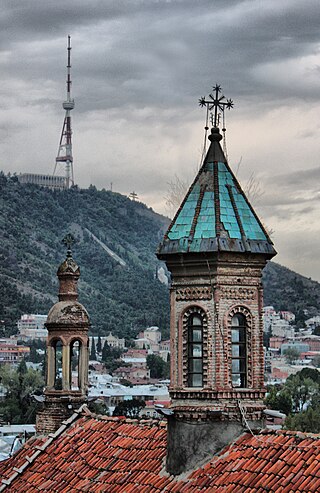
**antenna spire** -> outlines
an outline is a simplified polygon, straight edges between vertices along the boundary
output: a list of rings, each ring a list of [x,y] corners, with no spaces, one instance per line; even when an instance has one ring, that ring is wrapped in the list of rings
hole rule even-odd
[[[62,103],[63,108],[66,112],[61,133],[54,171],[55,174],[58,163],[65,163],[65,168],[66,184],[67,188],[74,184],[73,162],[72,145],[71,112],[75,105],[74,101],[71,97],[71,88],[72,84],[71,77],[71,38],[69,34],[68,38],[67,55],[67,78],[66,82],[67,86],[67,99]]]

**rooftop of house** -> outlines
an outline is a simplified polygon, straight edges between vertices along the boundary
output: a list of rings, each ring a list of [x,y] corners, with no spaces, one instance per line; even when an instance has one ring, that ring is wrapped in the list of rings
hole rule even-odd
[[[15,492],[28,491],[28,493],[77,491],[81,492],[144,493],[168,492],[191,493],[201,492],[220,493],[239,493],[288,492],[310,493],[320,491],[320,436],[298,432],[280,431],[264,431],[257,435],[246,432],[238,439],[198,468],[179,477],[168,475],[165,470],[165,461],[167,441],[166,424],[158,420],[137,420],[97,416],[92,414],[84,406],[65,421],[56,433],[42,438],[32,438],[11,458],[0,463],[0,491]]]
[[[203,164],[167,231],[163,241],[158,250],[158,256],[176,253],[189,253],[225,251],[263,253],[268,254],[272,257],[275,253],[271,240],[244,193],[229,166],[219,142],[222,138],[217,128],[212,128],[210,137],[211,143]]]

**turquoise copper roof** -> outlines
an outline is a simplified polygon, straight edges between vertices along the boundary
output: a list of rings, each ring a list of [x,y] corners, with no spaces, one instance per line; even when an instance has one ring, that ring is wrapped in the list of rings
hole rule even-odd
[[[221,251],[230,251],[262,253],[266,253],[272,256],[276,253],[272,243],[266,231],[251,206],[227,162],[219,142],[222,138],[217,128],[212,128],[210,138],[211,144],[203,164],[167,231],[162,242],[159,247],[158,254],[161,259],[162,254],[196,252]]]

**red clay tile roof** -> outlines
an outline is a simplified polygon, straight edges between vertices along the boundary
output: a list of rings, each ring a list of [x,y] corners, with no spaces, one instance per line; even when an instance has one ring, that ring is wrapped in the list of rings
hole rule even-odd
[[[31,439],[10,459],[0,463],[0,491],[33,493],[38,492],[57,492],[152,493],[161,492],[194,493],[264,493],[268,492],[281,493],[311,493],[320,491],[320,435],[305,434],[299,432],[275,431],[265,431],[256,436],[246,433],[202,467],[181,479],[170,476],[164,471],[164,461],[166,453],[166,426],[163,422],[147,420],[139,421],[96,416],[84,411],[72,417],[55,434],[43,439]]]

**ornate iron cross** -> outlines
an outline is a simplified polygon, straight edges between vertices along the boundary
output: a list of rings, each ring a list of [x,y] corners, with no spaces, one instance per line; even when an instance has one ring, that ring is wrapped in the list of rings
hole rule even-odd
[[[71,233],[69,233],[63,238],[62,243],[67,246],[67,256],[70,257],[71,255],[71,248],[72,246],[76,241],[74,237]]]
[[[225,100],[225,96],[221,95],[219,98],[219,93],[221,93],[221,86],[217,84],[213,86],[214,94],[209,94],[210,100],[207,100],[203,97],[199,99],[199,105],[202,107],[207,106],[207,111],[211,111],[214,107],[214,117],[211,121],[214,127],[218,127],[219,121],[218,108],[222,112],[224,112],[225,108],[229,109],[233,108],[234,104],[231,99]]]

